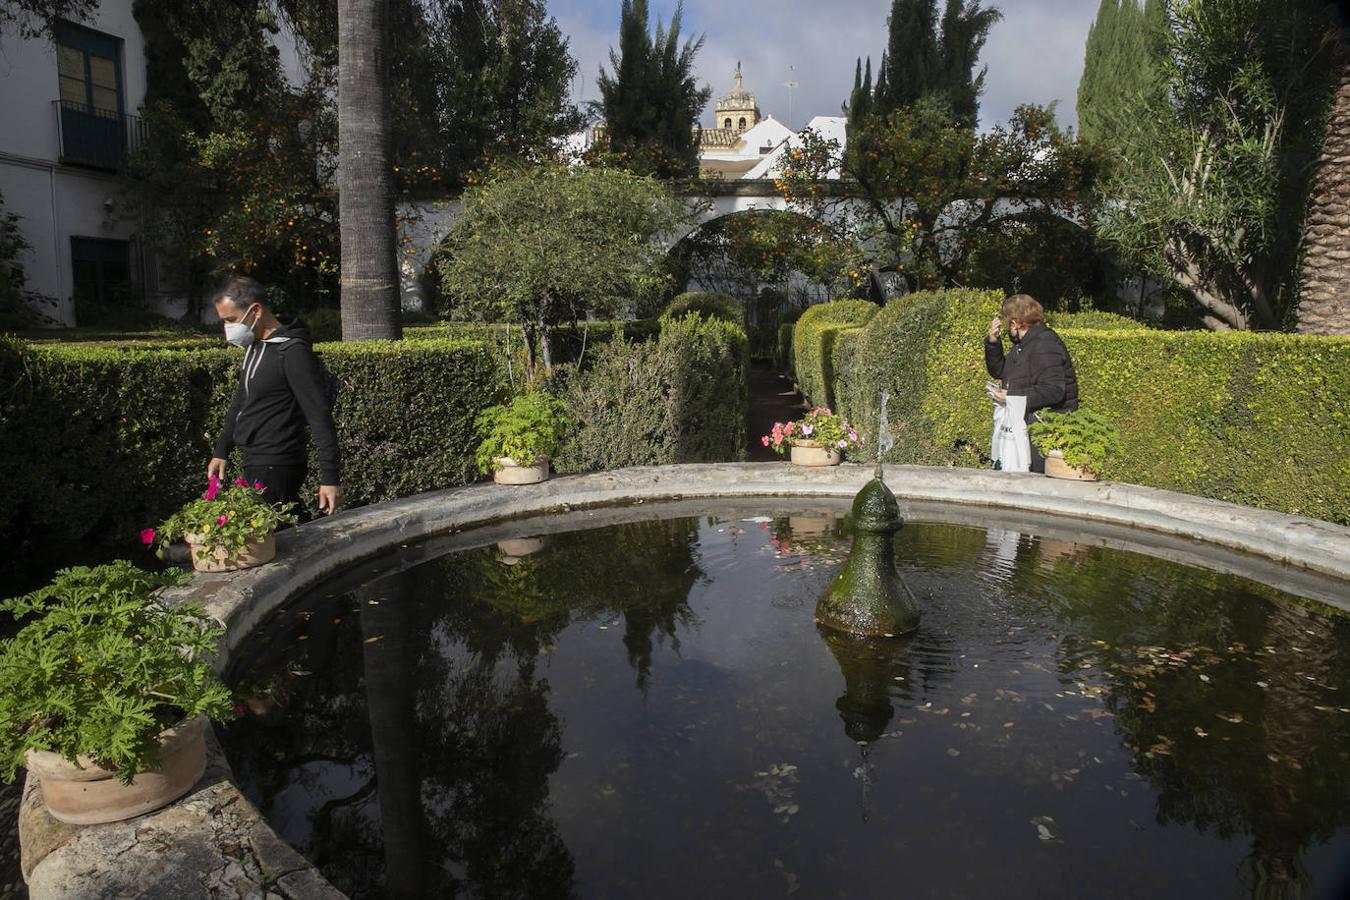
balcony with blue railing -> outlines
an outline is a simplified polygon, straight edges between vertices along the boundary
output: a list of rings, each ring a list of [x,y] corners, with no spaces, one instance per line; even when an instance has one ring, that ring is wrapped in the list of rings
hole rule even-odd
[[[147,139],[147,128],[141,117],[102,109],[67,100],[56,100],[54,104],[58,126],[61,163],[111,170],[115,169]]]

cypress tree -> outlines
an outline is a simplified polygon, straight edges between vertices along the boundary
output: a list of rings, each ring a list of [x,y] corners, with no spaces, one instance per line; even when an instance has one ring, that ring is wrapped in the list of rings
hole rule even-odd
[[[866,62],[865,75],[862,60],[858,60],[855,72],[855,81],[846,110],[849,129],[859,125],[870,113],[872,97],[872,76],[870,58]]]
[[[591,106],[604,117],[612,151],[633,156],[639,168],[650,168],[658,174],[669,176],[698,172],[698,152],[695,132],[699,116],[711,96],[711,88],[698,89],[693,73],[694,58],[703,45],[703,37],[680,42],[682,7],[679,3],[667,28],[659,22],[654,37],[648,33],[648,0],[622,0],[619,48],[610,52],[611,75],[602,69],[597,83],[602,98]]]
[[[980,0],[947,0],[940,21],[937,12],[937,0],[893,0],[888,22],[888,42],[882,57],[867,113],[885,115],[925,98],[937,98],[958,123],[974,129],[978,119],[978,98],[983,88],[985,69],[976,74],[974,70],[989,31],[1002,17],[1000,10],[982,7]],[[850,116],[850,127],[858,122],[858,117]]]
[[[1085,64],[1078,91],[1077,111],[1080,134],[1087,139],[1097,141],[1112,149],[1119,149],[1121,132],[1142,98],[1155,89],[1158,81],[1166,23],[1164,0],[1146,0],[1142,8],[1136,0],[1102,0],[1097,17],[1090,29],[1085,48]]]

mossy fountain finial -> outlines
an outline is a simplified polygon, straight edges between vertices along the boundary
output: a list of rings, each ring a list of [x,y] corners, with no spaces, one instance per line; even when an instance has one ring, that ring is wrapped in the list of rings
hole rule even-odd
[[[852,508],[854,539],[850,558],[839,575],[818,602],[815,615],[817,623],[823,627],[852,634],[874,637],[893,637],[909,633],[917,628],[920,616],[918,604],[896,570],[893,536],[903,525],[897,500],[885,482],[879,449],[877,467],[873,479],[856,494]],[[883,394],[880,434],[886,433],[885,398]]]

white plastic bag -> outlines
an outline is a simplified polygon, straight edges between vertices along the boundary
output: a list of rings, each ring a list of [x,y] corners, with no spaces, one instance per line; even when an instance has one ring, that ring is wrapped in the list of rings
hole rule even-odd
[[[991,442],[991,455],[995,463],[995,468],[1010,472],[1030,472],[1030,447],[1025,418],[1026,396],[1008,395],[1004,404],[994,404],[993,415],[993,430]]]

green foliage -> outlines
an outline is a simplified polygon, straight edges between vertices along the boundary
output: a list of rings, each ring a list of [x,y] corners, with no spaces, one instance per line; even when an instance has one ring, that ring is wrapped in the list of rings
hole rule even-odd
[[[1301,228],[1324,127],[1333,64],[1325,4],[1319,0],[1180,0],[1169,5],[1171,12],[1163,43],[1161,89],[1138,96],[1121,117],[1117,165],[1103,192],[1115,201],[1104,208],[1097,232],[1130,261],[1183,287],[1203,313],[1206,326],[1216,329],[1280,328],[1295,308]]]
[[[863,325],[878,313],[879,307],[869,301],[845,300],[809,306],[796,323],[792,333],[793,369],[798,387],[809,402],[817,405],[833,407],[835,403],[833,388],[833,348],[839,332]]]
[[[250,485],[241,478],[224,488],[213,475],[209,480],[207,491],[199,498],[190,501],[156,528],[142,531],[142,542],[158,545],[157,552],[162,558],[165,550],[175,542],[187,538],[193,543],[197,556],[203,559],[212,558],[217,550],[224,550],[226,561],[233,561],[242,554],[247,544],[264,540],[283,524],[296,524],[298,518],[287,510],[264,502],[261,483]]]
[[[1119,435],[1115,426],[1105,418],[1085,407],[1063,413],[1041,412],[1028,428],[1030,440],[1044,455],[1055,449],[1061,452],[1067,465],[1085,469],[1098,475],[1104,474],[1110,457],[1119,446]]]
[[[619,339],[597,348],[591,369],[583,372],[569,365],[559,373],[559,394],[579,426],[564,443],[554,465],[562,473],[640,465],[727,461],[741,458],[746,446],[745,417],[748,387],[748,347],[745,333],[737,324],[692,315],[665,321],[658,339],[641,344]]]
[[[850,129],[862,124],[868,114],[884,116],[921,100],[929,98],[940,103],[965,128],[975,129],[978,119],[978,99],[984,84],[985,70],[973,73],[990,28],[1003,17],[997,8],[982,8],[979,0],[947,0],[940,21],[935,0],[892,0],[888,23],[888,43],[881,60],[875,87],[871,85],[871,65],[869,56],[865,79],[859,69],[848,109]]]
[[[858,284],[867,267],[900,273],[911,291],[950,285],[970,285],[998,260],[1009,261],[1020,246],[1047,245],[1064,221],[1091,221],[1094,188],[1102,158],[1099,152],[1060,130],[1051,111],[1032,106],[1019,107],[1008,123],[979,134],[962,126],[931,97],[882,117],[875,115],[850,133],[846,149],[809,131],[803,132],[800,147],[788,152],[778,187],[793,209],[819,222],[833,244],[867,248],[868,259],[849,273]],[[838,171],[838,189],[824,191],[820,185]],[[1044,235],[1038,240],[1027,236],[1028,231]]]
[[[1113,151],[1122,145],[1121,131],[1130,130],[1129,117],[1141,101],[1154,96],[1160,87],[1166,25],[1166,12],[1163,0],[1103,0],[1087,38],[1084,68],[1078,88],[1076,107],[1080,134],[1084,139],[1101,144]]]
[[[618,162],[634,172],[672,178],[698,173],[698,147],[694,130],[711,94],[711,88],[698,88],[693,62],[703,43],[702,37],[680,44],[681,6],[678,2],[668,29],[658,20],[655,35],[649,35],[648,0],[622,0],[618,51],[610,50],[611,73],[602,72],[597,82],[601,99],[593,104],[593,111],[599,113],[605,123],[609,154]]]
[[[478,470],[487,475],[501,467],[500,458],[509,458],[520,466],[533,466],[539,458],[555,455],[571,424],[562,401],[541,392],[515,396],[506,404],[494,405],[480,412],[475,422],[476,433],[482,438],[475,453]]]
[[[662,314],[663,318],[681,318],[692,313],[733,323],[744,327],[745,317],[744,305],[736,297],[714,292],[687,292],[678,295],[673,299]]]
[[[612,170],[544,166],[505,176],[464,192],[464,208],[445,244],[446,252],[439,260],[442,289],[457,299],[450,313],[457,318],[515,322],[522,326],[528,346],[554,324],[583,318],[593,311],[646,312],[661,296],[669,280],[660,267],[664,256],[660,239],[689,216],[681,201],[665,186],[654,180]],[[550,365],[548,340],[542,339],[545,369]]]
[[[1119,427],[1120,443],[1110,465],[1112,477],[1128,482],[1350,524],[1350,417],[1343,398],[1350,395],[1350,339],[1267,334],[1160,331],[1141,328],[1080,329],[1064,326],[1059,329],[1073,360],[1084,404]],[[885,461],[929,465],[977,465],[988,451],[992,409],[980,386],[986,378],[980,344],[984,330],[1003,300],[999,293],[956,290],[910,295],[891,302],[857,334],[840,341],[835,356],[840,401],[834,408],[858,425],[869,443],[875,439],[880,391],[889,391],[889,423],[895,442]]]
[[[779,371],[788,375],[792,375],[794,362],[793,341],[796,326],[794,322],[786,322],[779,325],[775,357],[775,363]]]
[[[0,34],[13,33],[26,40],[38,39],[52,34],[57,23],[61,21],[80,22],[89,20],[97,9],[99,0],[5,0],[0,6]]]
[[[19,217],[4,208],[3,195],[0,195],[0,329],[9,330],[20,328],[27,324],[28,316],[25,287],[26,275],[22,259],[31,247],[18,225]]]
[[[80,346],[38,346],[0,337],[0,457],[23,476],[0,480],[0,540],[13,551],[4,555],[0,577],[40,563],[42,553],[126,546],[146,523],[161,520],[204,490],[206,461],[235,386],[240,352],[222,346],[185,350],[154,350]],[[362,505],[473,480],[474,419],[480,409],[502,399],[508,379],[488,348],[474,341],[439,339],[318,345],[320,359],[342,384],[334,414],[344,462],[343,478],[346,503]],[[317,489],[317,461],[311,457],[312,488]]]
[[[223,629],[195,606],[168,606],[156,593],[162,587],[184,583],[187,575],[178,569],[159,573],[143,572],[124,560],[95,568],[79,567],[60,570],[49,585],[27,595],[0,602],[0,610],[24,625],[13,638],[0,644],[0,775],[12,782],[27,750],[49,750],[74,763],[82,755],[117,773],[124,783],[158,763],[160,731],[201,714],[223,720],[231,710],[229,691],[212,670],[209,660]]]

